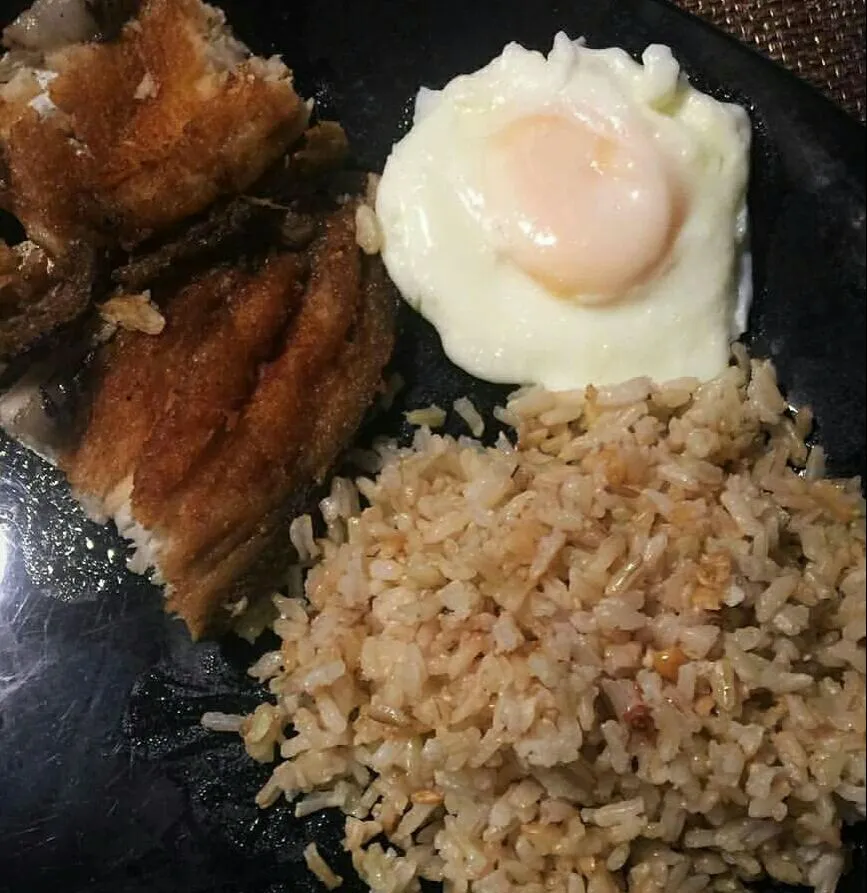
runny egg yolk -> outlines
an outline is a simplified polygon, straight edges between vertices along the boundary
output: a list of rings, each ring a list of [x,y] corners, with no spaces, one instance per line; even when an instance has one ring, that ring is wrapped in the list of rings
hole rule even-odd
[[[487,206],[501,237],[501,248],[508,258],[551,292],[585,301],[609,301],[619,298],[663,260],[675,236],[680,217],[675,187],[652,142],[638,131],[604,129],[572,115],[544,114],[520,118],[499,131],[489,143]]]

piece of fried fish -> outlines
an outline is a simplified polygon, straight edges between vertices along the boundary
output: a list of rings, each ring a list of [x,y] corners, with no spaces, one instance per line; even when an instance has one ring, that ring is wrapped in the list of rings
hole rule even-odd
[[[120,33],[134,48],[158,20],[165,68],[153,62],[147,72],[161,87],[143,102],[169,93],[175,98],[150,121],[231,119],[234,91],[252,90],[243,103],[249,130],[198,154],[186,140],[197,128],[184,125],[173,146],[140,150],[161,160],[131,162],[127,177],[98,176],[86,165],[60,189],[62,201],[20,188],[26,177],[18,172],[15,212],[25,225],[49,236],[33,248],[0,251],[0,295],[3,268],[32,267],[25,303],[47,302],[51,276],[57,289],[77,286],[68,267],[39,268],[52,255],[68,259],[73,248],[98,266],[95,252],[109,252],[98,277],[101,300],[12,365],[11,385],[0,401],[0,421],[7,431],[64,469],[76,497],[94,519],[113,522],[136,545],[133,567],[165,585],[168,609],[183,617],[194,637],[221,631],[230,620],[233,607],[275,583],[291,556],[289,524],[346,446],[378,391],[393,343],[397,299],[378,256],[359,249],[355,223],[365,201],[366,178],[345,172],[346,140],[338,124],[321,123],[296,131],[298,121],[307,122],[307,104],[259,92],[266,85],[287,85],[284,75],[268,80],[236,60],[203,89],[229,103],[225,108],[193,111],[200,99],[185,96],[216,63],[201,46],[204,33],[222,18],[196,2],[153,0]],[[82,52],[87,64],[119,65],[129,54],[103,51],[121,44],[89,44]],[[115,150],[93,137],[117,172],[137,149]],[[39,171],[41,160],[22,157],[14,171]],[[51,95],[64,116],[73,112],[62,91]],[[144,118],[128,125],[142,135],[152,125]],[[271,110],[257,118],[255,96]],[[281,63],[270,59],[267,71],[286,72]]]
[[[6,284],[0,286],[0,359],[28,347],[43,333],[79,314],[92,299],[93,279],[66,294],[67,301],[42,301],[42,296],[66,276],[70,255],[87,258],[90,267],[108,251],[134,246],[203,211],[220,197],[246,190],[307,128],[310,108],[295,91],[289,69],[276,57],[265,59],[253,55],[227,30],[224,13],[197,0],[146,0],[109,40],[92,11],[113,7],[113,3],[88,3],[83,0],[40,0],[3,34],[8,51],[0,63],[0,209],[16,217],[31,244],[45,254],[55,272],[35,295],[25,256],[15,268],[15,257],[6,258]],[[41,310],[37,320],[25,320],[34,304]]]
[[[381,381],[382,369],[391,354],[395,301],[378,259],[365,256],[355,244],[355,205],[350,202],[316,218],[316,233],[307,249],[275,249],[249,265],[221,265],[194,275],[188,282],[156,297],[167,322],[158,337],[126,330],[100,351],[94,361],[92,395],[81,439],[58,457],[78,497],[94,517],[115,519],[121,532],[136,543],[138,569],[154,566],[167,588],[168,606],[184,618],[194,636],[216,629],[227,618],[222,608],[250,595],[261,583],[256,564],[271,578],[289,544],[288,527],[310,487],[321,481],[359,424]]]

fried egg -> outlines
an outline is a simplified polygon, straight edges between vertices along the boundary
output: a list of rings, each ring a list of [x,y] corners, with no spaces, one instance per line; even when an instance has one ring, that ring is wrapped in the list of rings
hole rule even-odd
[[[452,79],[441,91],[420,90],[411,129],[392,149],[377,190],[376,205],[384,263],[403,297],[436,327],[450,360],[481,379],[568,389],[644,376],[663,381],[686,376],[710,380],[727,365],[731,338],[744,330],[749,291],[746,199],[750,126],[745,109],[703,94],[689,84],[667,46],[648,46],[639,63],[619,48],[593,50],[561,33],[547,56],[512,43],[484,69]]]

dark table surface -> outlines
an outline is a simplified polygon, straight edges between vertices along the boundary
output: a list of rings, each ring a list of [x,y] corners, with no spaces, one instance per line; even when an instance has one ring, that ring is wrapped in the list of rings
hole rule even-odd
[[[677,0],[679,5],[759,49],[815,86],[861,121],[865,120],[865,0]]]

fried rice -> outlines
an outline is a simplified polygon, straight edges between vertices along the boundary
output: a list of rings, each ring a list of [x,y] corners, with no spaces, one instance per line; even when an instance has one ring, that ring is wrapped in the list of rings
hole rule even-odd
[[[714,382],[677,381],[659,388],[645,379],[572,393],[520,390],[497,415],[517,432],[491,447],[419,429],[411,448],[379,447],[379,473],[352,483],[339,478],[320,508],[328,533],[314,538],[311,518],[298,519],[292,531],[307,576],[295,575],[296,596],[274,596],[280,649],[264,654],[250,670],[271,694],[249,717],[208,714],[204,725],[241,733],[252,758],[277,763],[256,801],[264,808],[282,796],[295,800],[297,816],[335,806],[346,814],[345,846],[358,873],[376,893],[419,890],[419,878],[443,882],[446,893],[686,893],[738,891],[763,876],[832,893],[844,866],[840,825],[865,817],[865,522],[860,482],[825,480],[822,448],[804,444],[811,427],[809,410],[792,411],[780,395],[771,364],[739,356]]]

